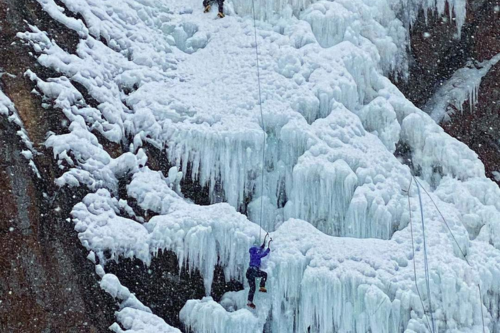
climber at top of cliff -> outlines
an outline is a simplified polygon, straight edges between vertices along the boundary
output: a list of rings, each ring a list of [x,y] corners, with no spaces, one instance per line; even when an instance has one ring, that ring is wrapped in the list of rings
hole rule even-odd
[[[216,1],[217,1],[219,10],[218,15],[219,18],[224,18],[225,16],[223,8],[224,2],[224,0],[204,0],[203,3],[203,5],[205,8],[204,12],[207,13],[211,10],[211,4]]]
[[[255,310],[255,306],[253,302],[254,296],[256,289],[256,278],[261,278],[259,292],[267,292],[265,285],[267,278],[267,273],[260,270],[261,263],[261,259],[267,256],[270,252],[270,248],[271,238],[268,244],[268,248],[264,250],[268,234],[267,233],[262,244],[260,247],[255,245],[249,249],[250,257],[250,264],[248,269],[246,273],[246,277],[248,281],[250,288],[248,298],[248,302],[247,306]]]

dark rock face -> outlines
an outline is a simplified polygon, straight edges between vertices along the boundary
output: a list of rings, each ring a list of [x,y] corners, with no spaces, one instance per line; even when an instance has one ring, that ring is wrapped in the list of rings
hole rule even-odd
[[[65,221],[73,204],[83,193],[73,193],[54,192],[50,184],[51,180],[50,175],[42,172],[42,179],[37,178],[21,152],[25,148],[16,135],[17,129],[4,118],[0,118],[0,173],[1,177],[0,188],[1,207],[0,214],[0,249],[2,256],[0,263],[0,332],[79,332],[83,331],[102,332],[112,323],[116,307],[113,300],[99,288],[93,266],[86,258],[87,252],[80,244],[71,224]],[[70,198],[74,200],[60,200],[53,196]]]
[[[452,116],[450,121],[441,124],[446,131],[451,135],[456,137],[467,145],[476,152],[485,166],[487,176],[495,180],[500,183],[495,177],[493,172],[500,172],[500,63],[497,63],[484,78],[480,86],[478,102],[471,113],[469,110],[469,101],[465,104],[463,113],[457,112]]]
[[[114,312],[117,308],[114,300],[100,289],[93,265],[86,258],[87,252],[80,244],[72,225],[66,221],[72,206],[82,198],[86,192],[58,190],[53,185],[58,172],[51,153],[45,150],[43,143],[48,130],[60,131],[60,113],[53,110],[46,110],[41,107],[41,101],[31,91],[33,87],[30,81],[24,78],[23,74],[29,68],[43,75],[47,72],[35,63],[35,59],[30,57],[28,48],[24,47],[15,36],[17,32],[27,30],[23,20],[38,24],[61,39],[62,44],[70,50],[76,46],[74,37],[49,19],[35,1],[13,1],[1,0],[0,5],[0,68],[13,76],[3,74],[0,87],[15,104],[26,129],[35,147],[41,154],[33,157],[42,177],[37,177],[20,151],[27,149],[16,134],[19,128],[4,117],[0,117],[0,250],[2,254],[0,261],[0,332],[104,332],[114,320]]]
[[[493,66],[483,79],[480,86],[477,104],[473,108],[472,112],[468,112],[470,101],[465,104],[463,113],[457,112],[452,116],[450,121],[442,124],[443,128],[450,134],[458,138],[476,152],[485,165],[487,176],[495,180],[493,172],[500,171],[500,62]],[[479,1],[475,6],[478,12],[472,12],[471,19],[475,23],[474,42],[471,46],[474,59],[480,62],[488,60],[500,53],[500,1],[494,1]],[[496,181],[500,184],[500,180]]]
[[[122,259],[117,263],[111,262],[106,265],[106,271],[115,274],[123,285],[127,286],[133,293],[157,315],[164,319],[167,323],[175,327],[182,327],[178,314],[188,299],[200,299],[206,296],[202,277],[198,271],[189,272],[185,267],[179,271],[178,259],[173,252],[164,252],[160,251],[156,257],[152,259],[150,266],[145,266],[140,260]],[[234,281],[226,282],[221,268],[217,267],[214,276],[211,295],[215,301],[220,301],[223,294],[229,291],[237,291],[243,289],[243,284]]]
[[[477,67],[482,62],[490,59],[500,52],[500,0],[476,0],[468,2],[466,21],[458,39],[454,20],[447,18],[440,18],[434,15],[429,15],[428,22],[425,22],[423,12],[412,31],[410,75],[408,82],[402,82],[396,83],[401,90],[417,107],[423,107],[440,86],[444,82],[450,78],[456,70],[465,67],[468,62]],[[500,171],[500,63],[497,63],[482,80],[479,90],[478,100],[471,113],[468,101],[463,105],[463,112],[457,111],[452,115],[450,120],[441,124],[448,133],[466,144],[477,153],[479,157],[485,165],[487,176],[493,179],[493,171]]]

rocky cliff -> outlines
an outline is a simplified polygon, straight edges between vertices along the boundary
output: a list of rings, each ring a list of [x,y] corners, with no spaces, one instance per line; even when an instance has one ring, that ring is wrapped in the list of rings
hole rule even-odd
[[[68,124],[60,110],[54,108],[53,101],[43,99],[36,93],[35,84],[24,75],[29,68],[43,79],[59,76],[40,65],[33,56],[30,46],[24,45],[15,34],[27,30],[29,24],[39,27],[67,51],[74,54],[79,38],[77,34],[49,17],[38,2],[30,0],[0,0],[0,89],[12,102],[20,122],[0,115],[0,173],[2,177],[0,184],[0,250],[5,254],[0,261],[0,332],[105,332],[113,322],[118,305],[109,295],[100,288],[94,266],[87,258],[88,251],[82,246],[69,218],[71,209],[89,192],[84,189],[58,188],[53,181],[62,173],[51,152],[44,144],[48,132],[65,133]],[[109,264],[108,270],[118,276],[121,281],[156,313],[175,326],[179,326],[178,313],[187,300],[204,296],[203,281],[198,274],[179,273],[178,260],[174,254],[165,252],[158,255],[148,268],[138,261],[124,260],[118,265]],[[199,204],[208,204],[206,189],[187,179],[182,182],[185,195]],[[159,149],[146,145],[145,149],[149,159],[148,165],[151,169],[168,171],[169,163]],[[241,289],[239,283],[226,283],[223,272],[219,270],[215,275],[212,297],[219,299],[225,291]],[[124,153],[121,146],[106,139],[96,133],[109,155],[116,157]],[[17,133],[23,129],[34,152],[26,159],[26,141]],[[96,103],[83,87],[74,82],[88,104]],[[127,199],[124,188],[131,179],[122,179],[119,194]],[[143,216],[148,216],[148,212],[141,212]]]
[[[36,1],[0,1],[0,71],[2,75],[0,88],[12,101],[36,152],[31,159],[39,173],[35,172],[28,159],[22,154],[28,149],[17,132],[21,130],[19,124],[0,116],[0,197],[0,249],[3,254],[0,263],[0,332],[103,332],[112,323],[116,307],[111,297],[100,290],[92,265],[86,258],[87,252],[80,244],[72,225],[67,222],[71,208],[85,193],[81,191],[70,191],[56,188],[54,182],[58,169],[52,158],[52,153],[43,146],[47,131],[63,132],[61,113],[50,107],[42,107],[43,101],[32,91],[34,87],[24,74],[29,68],[46,77],[46,72],[30,55],[29,47],[24,46],[16,36],[17,32],[25,30],[28,22],[42,26],[52,38],[56,38],[65,48],[74,49],[78,38],[62,26],[51,20]]]

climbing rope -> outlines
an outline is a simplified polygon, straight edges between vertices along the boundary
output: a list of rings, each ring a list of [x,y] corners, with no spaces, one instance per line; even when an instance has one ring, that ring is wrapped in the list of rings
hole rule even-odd
[[[422,188],[429,198],[433,204],[442,219],[446,226],[452,237],[452,238],[457,246],[467,264],[473,269],[475,269],[474,268],[468,260],[464,250],[462,249],[448,223],[444,216],[435,202],[432,197],[426,189],[420,185],[420,184],[415,178],[415,182],[418,184],[416,185],[422,187]],[[482,292],[481,289],[479,282],[477,285],[481,304],[480,303],[481,314],[483,333],[487,332],[486,331],[485,328],[483,308]]]
[[[460,245],[457,240],[447,221],[436,203],[432,197],[429,193],[418,181],[413,174],[408,190],[408,199],[410,219],[410,226],[412,243],[413,255],[414,259],[415,257],[414,242],[413,235],[412,220],[411,213],[410,190],[413,181],[415,181],[416,186],[417,186],[420,203],[421,211],[422,215],[422,204],[421,197],[420,188],[422,188],[433,204],[441,218],[445,224],[452,238],[463,257],[464,261],[470,266],[468,267],[474,268],[467,258],[465,252]],[[479,294],[481,315],[482,325],[482,329],[483,333],[487,332],[486,331],[484,320],[483,303],[481,287],[479,283],[477,285]],[[422,307],[424,307],[423,303],[418,286],[416,280],[417,280],[415,258],[414,260],[414,267],[415,283],[417,290],[418,295],[421,301]],[[424,254],[427,268],[428,267],[426,255],[425,242],[425,230],[424,233]],[[422,217],[422,225],[423,223],[423,214]],[[433,329],[434,327],[434,319],[433,321]],[[428,317],[427,322],[429,326]],[[432,313],[431,311],[431,319],[432,317]],[[428,274],[428,271],[425,273]],[[430,296],[429,301],[430,303]],[[425,315],[425,308],[424,313]]]
[[[261,82],[260,73],[259,52],[258,47],[257,32],[256,21],[255,0],[252,0],[252,5],[253,21],[254,31],[255,47],[257,74],[258,86],[259,104],[261,120],[261,125],[263,132],[263,144],[262,153],[261,176],[261,200],[260,204],[259,235],[259,241],[260,243],[262,229],[263,211],[264,190],[265,176],[265,171],[264,167],[265,163],[266,145],[266,130],[263,113],[262,104]]]
[[[413,175],[413,179],[414,179],[417,186],[417,191],[419,198],[420,211],[421,215],[422,233],[423,240],[424,258],[424,264],[426,283],[427,291],[429,302],[429,311],[431,319],[432,325],[432,332],[434,332],[435,326],[434,318],[432,310],[432,303],[430,287],[430,277],[428,263],[427,249],[426,242],[425,227],[424,218],[423,207],[420,189],[420,185]]]
[[[429,318],[426,312],[424,304],[417,281],[416,265],[415,254],[414,238],[413,234],[413,230],[412,213],[411,206],[410,191],[413,180],[413,178],[411,178],[407,193],[408,195],[409,218],[410,220],[411,242],[412,244],[413,260],[414,280],[417,293],[420,300],[424,315],[426,317],[427,323],[430,332],[431,331],[432,333],[431,325],[429,321]]]

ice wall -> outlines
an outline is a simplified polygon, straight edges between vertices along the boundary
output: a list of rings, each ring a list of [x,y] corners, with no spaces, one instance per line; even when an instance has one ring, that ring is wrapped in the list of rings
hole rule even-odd
[[[181,318],[185,324],[199,332],[225,332],[232,329],[244,332],[253,332],[257,322],[267,320],[266,329],[273,332],[365,332],[369,330],[380,332],[406,331],[411,332],[431,332],[430,313],[434,318],[434,331],[448,331],[473,332],[482,331],[482,315],[491,309],[498,296],[493,297],[487,294],[495,294],[496,283],[493,277],[500,272],[498,253],[493,255],[492,248],[476,243],[470,249],[470,259],[474,260],[486,254],[491,255],[485,269],[475,270],[460,258],[455,256],[456,249],[449,240],[450,234],[442,224],[436,223],[427,226],[427,240],[432,250],[429,263],[432,274],[431,285],[432,309],[426,293],[423,265],[422,232],[418,221],[414,221],[414,233],[416,248],[414,257],[410,242],[405,241],[410,237],[408,229],[397,233],[393,241],[365,240],[332,237],[321,233],[305,221],[289,220],[282,225],[271,235],[276,242],[266,269],[270,275],[267,295],[257,295],[258,310],[251,316],[245,306],[246,292],[228,293],[219,304],[208,298],[188,302],[181,312]],[[417,282],[421,291],[422,301],[417,295],[413,278],[413,260],[416,266]],[[486,332],[495,319],[486,314],[484,318]],[[444,205],[447,215],[454,218],[454,207]],[[428,221],[438,222],[439,216],[436,212],[431,212]],[[461,226],[450,225],[457,236],[463,231]],[[419,208],[415,199],[411,207],[416,215]],[[482,281],[482,294],[478,292],[477,281]],[[410,195],[416,199],[416,188]],[[423,199],[426,206],[430,203],[429,199]],[[461,246],[467,249],[463,242],[459,240]]]
[[[248,261],[247,249],[265,232],[238,212],[247,209],[250,217],[271,232],[275,242],[268,264],[270,294],[257,300],[263,310],[253,315],[244,310],[246,291],[224,296],[221,306],[209,299],[189,301],[182,313],[183,321],[195,331],[223,332],[228,329],[252,332],[263,327],[272,332],[332,331],[427,332],[430,312],[436,320],[436,331],[476,332],[482,328],[482,312],[487,330],[496,330],[499,272],[498,187],[484,177],[484,167],[475,154],[463,144],[448,136],[429,116],[410,103],[384,75],[391,71],[404,71],[404,48],[408,42],[404,28],[412,22],[418,8],[444,10],[444,2],[356,1],[257,1],[259,18],[257,36],[260,49],[263,120],[259,111],[253,23],[247,16],[251,2],[229,1],[225,20],[211,20],[215,13],[203,14],[199,1],[148,1],[98,2],[87,0],[38,0],[52,17],[79,33],[81,39],[75,55],[64,51],[35,26],[18,36],[32,47],[40,64],[57,72],[59,77],[43,79],[32,72],[26,73],[40,95],[59,109],[69,120],[66,134],[50,134],[47,142],[63,170],[58,186],[86,186],[92,191],[71,213],[82,244],[103,262],[135,257],[147,264],[160,249],[174,251],[181,267],[200,271],[209,295],[216,264],[223,267],[226,279],[243,280]],[[411,158],[419,180],[441,208],[454,235],[473,267],[466,263],[432,202],[424,196],[424,216],[431,271],[430,283],[432,308],[426,294],[419,299],[415,285],[425,289],[422,230],[414,217],[420,215],[415,188],[410,190],[415,250],[413,254],[407,191],[412,172],[397,157]],[[227,201],[202,208],[182,198],[179,179],[186,176],[209,188],[212,202]],[[150,171],[143,146],[146,142],[167,151],[168,158],[178,169]],[[159,214],[146,223],[117,192],[118,179],[130,179],[126,194],[142,208]],[[97,133],[122,146],[125,153],[113,159],[99,141]],[[464,3],[456,0],[451,7],[460,25]],[[159,322],[156,318],[144,317],[136,325]],[[261,202],[265,217],[260,221]],[[75,87],[85,88],[87,97]]]
[[[344,40],[348,40],[368,51],[369,50],[379,58],[382,67],[386,73],[390,71],[400,71],[401,74],[406,75],[407,65],[406,48],[408,47],[409,29],[421,13],[427,17],[429,12],[434,12],[441,16],[445,15],[454,20],[456,24],[458,37],[465,21],[466,9],[466,0],[412,0],[408,1],[390,0],[363,1],[341,0],[334,1],[312,0],[258,0],[252,1],[232,0],[235,12],[240,15],[253,15],[253,5],[255,5],[255,14],[258,19],[271,22],[284,28],[283,19],[299,18],[308,22],[318,42],[324,47],[330,47]]]
[[[271,255],[270,270],[273,276],[270,280],[273,303],[272,312],[272,323],[274,332],[305,331],[309,328],[313,332],[365,332],[369,330],[380,332],[410,331],[421,332],[429,331],[419,298],[415,293],[412,279],[407,278],[413,274],[412,260],[416,260],[419,289],[424,290],[423,263],[422,248],[418,245],[416,255],[413,259],[410,243],[398,241],[408,236],[408,229],[395,235],[393,243],[374,240],[359,240],[348,238],[334,238],[322,234],[303,221],[291,220],[281,226],[273,235],[277,245]],[[432,253],[430,263],[432,274],[431,286],[433,310],[429,309],[427,297],[422,295],[427,316],[432,311],[436,321],[436,331],[472,331],[481,330],[481,304],[477,287],[474,283],[487,276],[487,272],[474,272],[462,259],[454,258],[452,264],[446,262],[446,254],[454,251],[440,225],[436,225],[427,231],[428,242],[432,243]],[[421,244],[421,231],[414,225],[417,243]],[[494,270],[498,270],[498,264],[494,264]],[[323,244],[319,248],[313,244]]]
[[[96,152],[96,139],[85,131],[98,131],[107,138],[129,148],[134,155],[145,141],[167,148],[169,158],[187,175],[209,188],[212,203],[224,200],[240,210],[248,210],[253,221],[260,221],[260,201],[266,201],[264,226],[271,231],[287,217],[306,218],[322,230],[335,235],[389,238],[393,231],[405,225],[399,219],[401,204],[387,197],[382,200],[358,193],[374,178],[361,173],[355,153],[336,154],[336,144],[318,146],[317,119],[335,120],[335,111],[343,107],[359,116],[364,128],[378,137],[391,153],[399,142],[409,145],[415,163],[427,180],[439,181],[440,177],[447,174],[464,178],[481,174],[482,168],[474,154],[441,133],[418,109],[414,108],[380,72],[402,68],[395,45],[404,45],[405,35],[391,4],[339,3],[317,2],[304,12],[304,17],[285,17],[274,25],[262,25],[257,35],[260,47],[265,135],[258,110],[251,21],[239,24],[213,26],[205,20],[185,19],[193,12],[167,2],[154,11],[154,4],[126,1],[122,10],[109,2],[100,6],[83,0],[66,4],[68,9],[85,17],[88,27],[78,28],[83,22],[64,15],[52,0],[41,0],[47,11],[87,39],[79,44],[77,55],[68,55],[33,26],[32,32],[18,35],[31,44],[39,54],[38,62],[67,75],[45,82],[32,73],[28,73],[42,94],[52,99],[72,122],[68,136],[52,136],[48,142],[57,156],[71,166],[73,159],[65,155],[70,150],[76,152],[78,159],[87,160],[80,168],[69,170],[59,181],[60,185],[84,184],[94,190],[104,186],[107,180],[116,188],[117,173],[133,173],[134,158],[140,160],[141,156],[124,156],[125,163],[111,160],[109,156]],[[329,161],[320,169],[310,169],[313,174],[305,174],[298,160],[314,147],[323,150]],[[315,27],[316,22],[335,22],[337,13],[349,17],[332,40],[323,40],[317,28],[330,37],[330,28]],[[89,106],[71,84],[71,80],[83,85],[98,103],[97,107]],[[308,199],[321,198],[331,208],[305,209]],[[378,174],[387,175],[392,172],[392,164],[379,161]],[[218,52],[212,61],[206,62],[207,47]],[[65,143],[82,141],[82,134],[89,137],[76,148]],[[352,205],[347,206],[351,191],[358,191]],[[297,189],[312,188],[313,194],[305,196]],[[457,156],[471,163],[448,163]],[[133,26],[124,30],[124,22],[134,22]],[[264,135],[267,149],[262,163]],[[114,165],[129,166],[124,170],[115,170]],[[89,160],[83,151],[95,151]],[[187,51],[187,43],[192,38],[190,46],[200,46]],[[113,11],[121,14],[114,18],[109,16]],[[346,193],[343,199],[337,198],[337,193]],[[274,31],[282,26],[281,35]],[[326,15],[321,21],[315,15]],[[321,185],[311,187],[311,181]],[[105,38],[107,47],[99,39]]]
[[[374,237],[388,239],[394,231],[408,223],[401,217],[405,206],[401,194],[403,189],[408,186],[409,171],[397,162],[394,156],[371,134],[364,130],[359,119],[340,104],[327,118],[317,121],[313,126],[317,135],[317,143],[300,158],[294,169],[295,184],[314,184],[314,186],[305,186],[299,185],[293,189],[285,210],[287,219],[295,216],[310,222],[320,230],[332,235],[342,235],[356,237]]]

